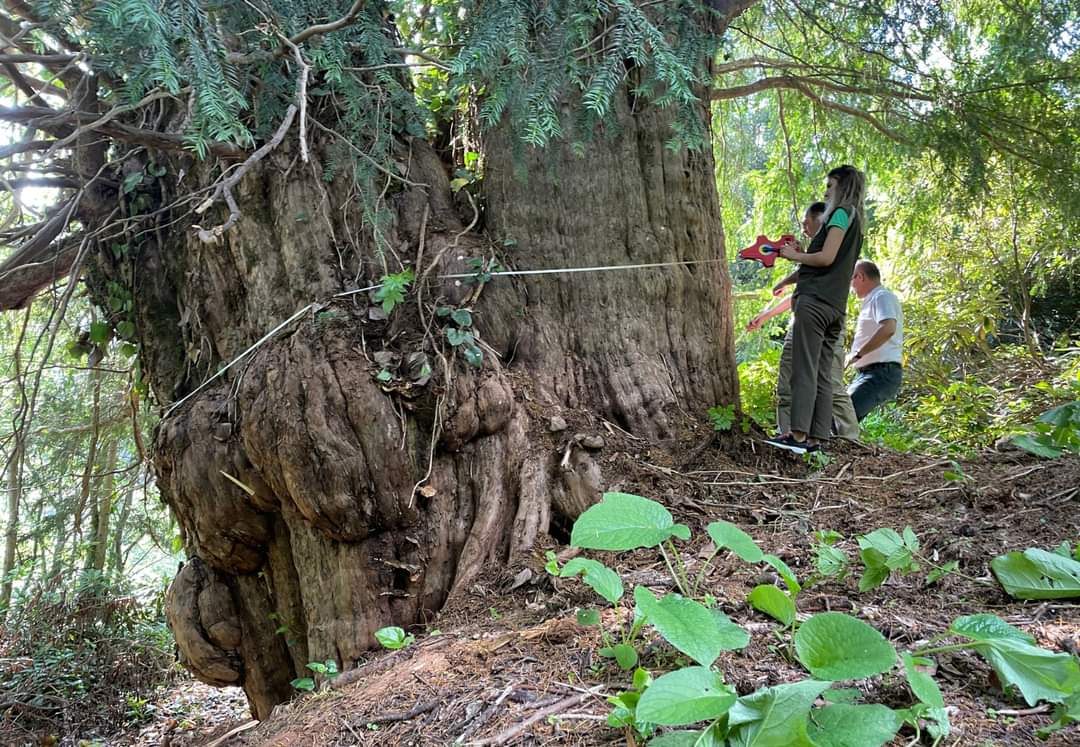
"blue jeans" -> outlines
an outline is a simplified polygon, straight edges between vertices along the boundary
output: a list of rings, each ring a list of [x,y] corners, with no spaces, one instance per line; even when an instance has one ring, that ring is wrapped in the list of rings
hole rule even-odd
[[[899,363],[890,362],[870,364],[860,369],[848,390],[855,409],[857,419],[861,422],[873,409],[896,396],[900,388],[902,380],[902,370]]]

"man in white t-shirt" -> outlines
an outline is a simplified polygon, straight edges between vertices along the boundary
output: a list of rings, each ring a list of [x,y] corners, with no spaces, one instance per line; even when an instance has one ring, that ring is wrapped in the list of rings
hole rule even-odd
[[[848,389],[859,422],[874,408],[895,397],[899,390],[902,378],[903,311],[895,294],[882,286],[879,268],[870,260],[860,260],[856,263],[850,286],[862,302],[854,338],[845,364],[856,369],[856,377]]]

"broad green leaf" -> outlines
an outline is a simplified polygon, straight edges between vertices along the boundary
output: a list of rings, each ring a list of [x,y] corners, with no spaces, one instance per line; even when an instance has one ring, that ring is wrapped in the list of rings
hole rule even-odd
[[[796,614],[796,607],[791,598],[782,590],[771,584],[762,584],[757,586],[749,593],[748,600],[754,608],[772,617],[780,622],[785,626],[789,626],[794,622]]]
[[[649,740],[648,747],[698,747],[698,740],[706,733],[703,731],[680,731],[662,735]]]
[[[953,560],[946,563],[940,567],[932,569],[927,575],[925,585],[930,586],[951,573],[957,570],[959,565],[957,561]]]
[[[483,357],[483,353],[482,349],[475,345],[467,345],[462,350],[466,362],[475,367],[478,368],[482,365]]]
[[[101,345],[106,343],[111,339],[112,333],[110,325],[106,322],[100,321],[96,321],[91,323],[89,331],[90,340],[95,343]]]
[[[937,684],[930,675],[917,669],[917,665],[925,665],[929,661],[921,658],[917,659],[905,651],[901,656],[903,662],[908,683],[913,693],[919,701],[933,707],[944,708],[944,699]]]
[[[830,682],[805,680],[800,682],[761,689],[749,695],[739,698],[728,714],[729,738],[732,747],[810,747],[814,744],[807,735],[807,718],[811,707],[817,697],[831,686]]]
[[[619,575],[599,562],[591,559],[576,557],[566,563],[560,572],[560,576],[566,578],[575,576],[579,573],[583,574],[583,581],[602,597],[614,605],[624,595],[624,588]]]
[[[862,692],[856,688],[831,688],[824,693],[822,697],[829,702],[835,704],[852,704],[862,696]]]
[[[1080,596],[1080,562],[1060,555],[1031,547],[1022,553],[1012,552],[994,559],[991,564],[994,573],[1009,595],[1022,599],[1042,599],[1075,597]]]
[[[808,731],[811,738],[819,747],[880,747],[890,741],[902,725],[902,720],[895,711],[883,705],[851,705],[841,704],[813,710]]]
[[[303,678],[297,678],[290,681],[290,685],[295,689],[309,692],[314,690],[315,686],[314,678],[305,677]]]
[[[793,598],[801,591],[801,587],[794,573],[783,560],[776,556],[771,554],[764,554],[762,560],[775,569],[784,581],[790,593]]]
[[[607,714],[606,723],[613,728],[621,728],[625,726],[633,726],[635,719],[634,713],[639,699],[639,694],[635,692],[622,692],[617,695],[607,697],[607,701],[615,707]]]
[[[396,650],[404,648],[410,645],[416,639],[411,635],[407,635],[402,628],[394,626],[390,626],[379,629],[375,632],[375,636],[378,642],[385,648],[392,650]]]
[[[656,501],[630,494],[612,492],[604,494],[602,502],[591,507],[579,516],[572,529],[571,545],[580,548],[602,550],[631,550],[644,547],[654,547],[672,536],[688,538],[690,533],[687,527],[675,524],[669,511]]]
[[[689,656],[703,666],[711,666],[721,651],[736,649],[746,645],[744,633],[735,626],[723,626],[710,610],[699,603],[676,594],[669,594],[658,600],[646,587],[636,586],[634,592],[635,601],[639,610],[672,646]]]
[[[588,627],[600,624],[601,618],[599,611],[595,609],[579,609],[576,616],[578,624]]]
[[[726,747],[727,743],[726,739],[727,731],[726,726],[722,719],[717,721],[700,733],[697,739],[694,743],[694,747]]]
[[[815,566],[819,575],[827,578],[842,577],[845,573],[849,561],[846,553],[841,549],[825,544],[817,544],[815,548]]]
[[[453,347],[466,346],[471,346],[475,339],[473,333],[454,327],[447,327],[445,331],[448,341]]]
[[[666,725],[685,725],[718,718],[726,713],[736,701],[737,695],[733,687],[724,683],[719,675],[705,667],[691,666],[672,672],[657,678],[641,697],[637,707],[637,720]]]
[[[137,171],[128,174],[123,180],[122,185],[122,190],[124,194],[129,194],[137,188],[143,181],[143,171]]]
[[[732,621],[718,607],[714,607],[709,609],[717,626],[724,650],[738,650],[746,647],[750,641],[750,635],[746,630]]]
[[[123,339],[129,340],[135,337],[136,331],[136,327],[133,322],[126,320],[122,320],[116,324],[116,333]]]
[[[1054,445],[1052,440],[1049,436],[1043,435],[1029,435],[1025,434],[1013,438],[1012,443],[1018,447],[1035,455],[1047,458],[1055,458],[1059,456],[1063,453],[1063,449]]]
[[[627,644],[618,644],[612,647],[604,647],[599,650],[599,655],[609,658],[614,658],[620,667],[625,670],[629,670],[636,666],[638,659],[638,653],[633,647]]]
[[[707,532],[718,549],[727,548],[744,561],[750,563],[756,563],[762,561],[763,553],[752,537],[734,524],[724,521],[719,521],[708,524]]]
[[[863,550],[874,549],[884,557],[883,564],[891,570],[898,570],[905,569],[911,566],[913,559],[913,552],[918,551],[918,542],[909,526],[902,537],[894,530],[890,528],[882,528],[858,538],[858,544]]]
[[[454,309],[450,315],[452,320],[460,327],[464,328],[472,325],[472,317],[471,312],[467,309]]]
[[[1012,639],[1035,646],[1037,641],[1031,636],[994,615],[988,614],[977,614],[956,618],[948,629],[953,634],[976,640]]]
[[[876,561],[873,565],[867,560],[867,553],[870,552],[876,553],[876,551],[863,551],[862,556],[863,561],[866,567],[860,579],[858,587],[859,592],[864,592],[869,591],[878,587],[888,578],[889,570],[884,564],[884,559],[882,556],[880,562]]]
[[[920,548],[920,544],[916,535],[910,526],[906,526],[904,529],[902,534],[904,546],[912,553],[917,552]]]
[[[1056,653],[1010,638],[976,641],[973,647],[988,661],[1002,683],[1017,687],[1029,706],[1033,706],[1041,700],[1057,703],[1062,702],[1080,688],[1080,665],[1074,656],[1063,652]]]
[[[925,718],[930,722],[927,726],[927,730],[931,737],[937,741],[949,736],[951,729],[951,724],[949,718],[949,711],[943,707],[934,707],[926,709]]]
[[[644,690],[652,684],[653,680],[651,673],[647,670],[643,668],[638,668],[634,673],[632,681],[633,687],[639,690]]]
[[[1080,722],[1080,690],[1078,690],[1063,703],[1058,705],[1055,709],[1054,713],[1055,721],[1048,726],[1035,732],[1040,739],[1047,739],[1050,734],[1074,723]]]
[[[558,563],[558,559],[555,553],[549,550],[545,554],[545,570],[549,575],[558,576],[560,572],[560,569]]]
[[[859,679],[888,671],[896,662],[896,651],[881,633],[867,623],[845,614],[836,612],[827,612],[815,615],[804,622],[795,633],[794,640],[797,658],[816,678],[834,680]]]

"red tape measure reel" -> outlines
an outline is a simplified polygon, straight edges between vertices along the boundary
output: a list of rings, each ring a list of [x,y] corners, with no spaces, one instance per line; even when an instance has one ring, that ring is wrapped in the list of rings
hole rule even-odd
[[[779,247],[794,240],[794,235],[784,235],[775,241],[763,235],[759,235],[754,244],[740,250],[736,256],[740,259],[747,259],[759,261],[764,267],[771,268],[779,254]]]

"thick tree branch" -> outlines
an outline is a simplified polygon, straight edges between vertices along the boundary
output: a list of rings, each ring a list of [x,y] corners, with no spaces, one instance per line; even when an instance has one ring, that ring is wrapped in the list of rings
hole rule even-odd
[[[47,82],[26,74],[13,63],[1,63],[3,70],[2,75],[10,80],[26,94],[30,97],[30,102],[37,102],[48,105],[39,98],[43,93],[66,100],[68,95],[67,91]]]
[[[35,24],[45,25],[51,19],[38,15],[30,5],[20,0],[5,0],[4,4],[11,14]],[[61,28],[50,28],[48,32],[50,36],[62,45],[66,49],[72,52],[77,53],[82,51],[82,46]]]
[[[286,40],[293,45],[298,46],[310,38],[319,35],[324,35],[341,29],[353,23],[366,3],[366,0],[356,0],[346,15],[334,21],[311,26]],[[234,64],[244,64],[280,58],[290,52],[290,46],[284,43],[272,52],[232,53],[226,56],[227,61]]]
[[[39,290],[67,274],[77,254],[80,241],[76,235],[54,244],[57,238],[68,225],[78,202],[77,198],[69,201],[42,224],[36,234],[0,265],[0,311],[23,308]]]
[[[30,188],[61,189],[76,189],[81,187],[83,183],[80,179],[68,177],[19,177],[11,179],[0,178],[0,190],[13,191],[17,189]]]
[[[819,81],[812,79],[802,79],[791,76],[766,77],[750,84],[714,90],[711,95],[712,100],[727,100],[749,96],[762,91],[778,89],[789,89],[798,91],[822,107],[842,112],[868,122],[880,132],[896,142],[907,145],[913,144],[910,139],[887,126],[871,113],[824,98],[811,87]]]
[[[44,65],[55,63],[65,64],[80,59],[80,55],[64,54],[33,54],[21,53],[19,54],[0,54],[0,64],[33,63]]]
[[[40,64],[62,80],[67,88],[74,90],[85,77],[85,73],[76,65],[80,55],[42,53],[31,44],[22,39],[25,30],[19,26],[21,18],[17,13],[15,18],[0,14],[0,41],[4,42],[0,51],[9,47],[15,50],[9,55],[25,57],[28,63]],[[13,65],[17,60],[9,60]]]
[[[359,14],[365,4],[365,0],[356,0],[346,15],[335,21],[323,24],[314,25],[300,32],[289,40],[294,45],[299,45],[308,39],[316,35],[321,35],[331,33],[345,27],[353,22]]]
[[[183,135],[143,129],[134,126],[108,120],[108,115],[66,109],[60,110],[37,106],[20,107],[0,107],[0,120],[28,125],[60,138],[68,138],[80,125],[94,125],[88,128],[126,143],[143,145],[163,150],[187,150],[187,144]],[[246,151],[231,143],[215,142],[208,146],[211,153],[222,157],[235,158],[243,155]],[[107,120],[99,124],[100,119]]]
[[[282,142],[298,111],[298,105],[294,103],[289,105],[282,122],[270,140],[258,149],[232,173],[220,183],[214,193],[195,210],[196,214],[202,214],[207,210],[223,195],[230,212],[229,216],[225,223],[208,229],[197,226],[192,226],[197,230],[199,238],[206,243],[213,243],[239,220],[240,212],[231,190],[249,170]]]

